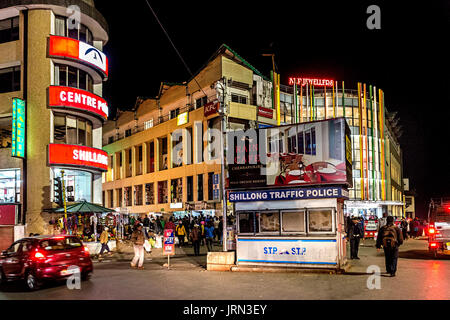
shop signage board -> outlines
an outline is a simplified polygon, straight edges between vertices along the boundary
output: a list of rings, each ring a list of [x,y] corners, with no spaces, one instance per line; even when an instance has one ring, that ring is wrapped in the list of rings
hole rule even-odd
[[[72,145],[56,144],[50,144],[48,149],[49,149],[48,157],[49,165],[68,165],[73,166],[86,167],[102,171],[108,171],[108,154],[104,151],[99,149],[88,147]]]
[[[237,264],[251,264],[260,263],[269,264],[273,263],[295,265],[314,265],[333,266],[337,265],[337,260],[338,254],[337,250],[336,239],[258,239],[237,239]]]
[[[292,86],[295,84],[303,86],[310,85],[314,86],[323,87],[328,86],[326,87],[331,87],[334,85],[335,81],[330,79],[316,79],[296,77],[289,77],[289,85]]]
[[[212,115],[217,114],[219,110],[220,104],[219,102],[209,102],[211,103],[207,103],[204,107],[204,117],[208,117]]]
[[[163,249],[163,255],[175,255],[175,243],[174,230],[172,229],[168,229],[164,230]]]
[[[258,116],[261,117],[267,118],[269,119],[273,119],[273,111],[275,110],[271,109],[270,109],[262,107],[258,107]]]
[[[7,226],[13,226],[16,224],[16,220],[17,206],[15,205],[0,205],[0,225]]]
[[[92,67],[101,72],[104,76],[108,77],[108,60],[105,54],[100,51],[96,48],[86,43],[70,38],[58,36],[50,36],[49,41],[49,56],[52,57],[60,58],[78,61],[87,64]]]
[[[218,174],[214,174],[213,177],[213,200],[219,200],[220,198],[220,175]]]
[[[12,111],[13,109],[12,130],[12,157],[21,158],[25,158],[25,152],[26,130],[26,111],[25,113],[26,104],[24,100],[17,98],[13,98],[13,106]]]
[[[227,133],[227,143],[230,150],[227,155],[229,167],[229,189],[267,188],[318,185],[345,185],[352,188],[352,174],[350,130],[344,118],[336,118],[328,120],[311,122],[245,131],[239,130]]]
[[[104,120],[108,119],[108,105],[106,101],[102,98],[98,96],[87,91],[82,90],[74,88],[65,87],[59,86],[50,86],[49,89],[49,104],[48,102],[49,107],[57,107],[72,108],[77,110],[86,111]]]
[[[293,200],[316,199],[339,198],[348,198],[348,192],[341,187],[321,187],[319,188],[309,188],[287,189],[261,190],[253,191],[229,192],[228,200],[233,203],[240,202],[271,201],[286,201]]]
[[[177,118],[177,125],[179,126],[187,124],[189,121],[189,112],[185,112],[183,113],[178,115]]]

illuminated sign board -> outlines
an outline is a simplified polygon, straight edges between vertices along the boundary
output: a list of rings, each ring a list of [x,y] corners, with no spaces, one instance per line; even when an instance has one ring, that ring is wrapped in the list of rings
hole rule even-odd
[[[177,125],[180,126],[188,123],[189,121],[189,114],[190,113],[186,112],[184,113],[183,113],[179,115],[178,114],[177,121]]]
[[[56,144],[49,144],[49,165],[66,165],[83,167],[87,167],[103,171],[108,171],[108,155],[105,151],[98,149],[89,147],[72,145]]]
[[[220,105],[219,102],[210,102],[204,106],[204,117],[207,117],[215,114],[218,113]]]
[[[263,117],[270,119],[273,119],[273,109],[263,108],[265,107],[259,107],[258,110],[258,116]]]
[[[108,60],[105,54],[100,51],[94,47],[86,43],[70,38],[63,37],[57,36],[50,36],[49,43],[49,56],[54,57],[60,57],[66,59],[76,60],[89,65],[102,72],[106,76],[108,76]]]
[[[82,90],[74,88],[65,87],[57,86],[50,86],[49,89],[49,107],[65,107],[77,109],[90,112],[103,119],[107,119],[108,115],[108,106],[106,101],[100,97],[89,92]]]
[[[13,108],[12,131],[12,157],[25,158],[25,130],[26,126],[25,101],[21,99],[17,98],[13,98]]]
[[[306,86],[307,84],[315,86],[332,87],[334,84],[334,80],[324,79],[316,79],[302,78],[290,77],[289,80],[289,85],[292,86],[296,84],[299,86]]]

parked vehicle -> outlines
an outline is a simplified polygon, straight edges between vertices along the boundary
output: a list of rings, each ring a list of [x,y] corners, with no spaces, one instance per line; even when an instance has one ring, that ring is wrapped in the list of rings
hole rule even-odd
[[[93,266],[88,249],[84,246],[79,238],[75,236],[65,235],[59,236],[50,236],[28,237],[15,242],[6,250],[1,253],[0,260],[0,284],[7,281],[20,280],[25,280],[26,287],[30,290],[37,290],[46,280],[62,280],[68,278],[73,274],[79,272],[83,280],[88,279],[93,270]]]
[[[430,203],[429,209],[428,218],[429,223],[427,233],[428,235],[429,251],[433,253],[434,257],[437,258],[439,254],[443,254],[450,255],[450,199],[449,198],[445,199],[432,199]]]

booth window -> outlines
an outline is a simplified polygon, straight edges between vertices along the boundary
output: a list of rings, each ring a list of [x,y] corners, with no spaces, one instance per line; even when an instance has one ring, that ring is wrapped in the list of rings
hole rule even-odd
[[[259,222],[260,232],[263,233],[279,233],[280,229],[280,213],[277,211],[272,211],[268,212],[261,212],[259,216]]]
[[[287,212],[282,212],[281,219],[282,225],[281,230],[282,234],[291,233],[306,233],[305,226],[305,211],[285,211]]]
[[[255,228],[255,213],[253,212],[242,212],[240,213],[239,214],[239,233],[244,234],[249,234],[249,233],[253,234],[258,232]]]
[[[308,231],[310,233],[329,233],[333,232],[333,209],[315,209],[313,210],[308,210],[308,222],[309,220]]]

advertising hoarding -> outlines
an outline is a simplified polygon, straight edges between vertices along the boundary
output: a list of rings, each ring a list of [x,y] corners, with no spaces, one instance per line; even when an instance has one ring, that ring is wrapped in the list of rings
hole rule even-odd
[[[217,114],[219,110],[220,104],[219,102],[209,102],[211,103],[207,103],[204,107],[204,117],[208,117],[212,115]]]
[[[13,98],[13,105],[12,134],[12,157],[25,158],[25,147],[26,131],[25,133],[26,127],[26,114],[25,112],[26,104],[24,100],[17,98]]]
[[[98,96],[87,91],[74,88],[58,86],[50,86],[48,99],[50,107],[60,107],[71,108],[89,112],[102,119],[106,120],[108,116],[108,105],[106,101],[102,98]]]
[[[274,187],[287,187],[309,185],[334,184],[343,184],[352,187],[352,174],[350,130],[344,118],[337,118],[328,120],[276,127],[256,129],[245,131],[235,131],[227,133],[227,139],[228,149],[232,151],[227,153],[227,159],[229,167],[229,189],[234,189]]]
[[[91,66],[100,71],[104,76],[108,77],[108,60],[105,54],[101,52],[94,47],[86,43],[70,38],[58,36],[50,36],[49,41],[49,57],[58,57],[82,62]]]
[[[54,144],[49,144],[49,151],[48,155],[49,165],[68,165],[73,166],[86,167],[102,171],[108,171],[108,154],[104,151],[99,149],[88,147],[74,145]]]
[[[174,230],[172,229],[168,229],[164,230],[163,250],[163,255],[175,255],[175,243]]]

